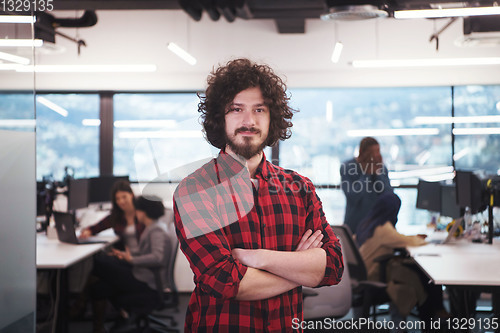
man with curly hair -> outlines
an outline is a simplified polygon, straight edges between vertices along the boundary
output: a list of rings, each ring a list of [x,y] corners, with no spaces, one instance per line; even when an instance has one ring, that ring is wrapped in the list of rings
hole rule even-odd
[[[247,59],[236,59],[213,71],[208,78],[208,87],[198,106],[207,140],[221,150],[220,155],[182,180],[174,194],[175,223],[181,249],[187,258],[194,275],[195,287],[187,310],[185,332],[290,332],[299,328],[303,319],[302,286],[316,287],[338,283],[342,277],[343,267],[340,244],[324,215],[321,203],[310,180],[293,171],[281,168],[267,161],[263,149],[290,137],[291,120],[294,110],[290,107],[285,84],[269,66],[257,64]]]

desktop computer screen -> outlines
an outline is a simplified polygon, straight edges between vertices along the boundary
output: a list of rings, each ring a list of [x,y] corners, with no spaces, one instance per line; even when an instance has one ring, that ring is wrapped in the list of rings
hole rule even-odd
[[[87,207],[89,202],[89,179],[69,179],[68,184],[68,208],[67,206],[68,211],[74,211],[74,210]]]
[[[486,209],[485,187],[482,182],[482,178],[477,172],[470,171],[456,170],[456,189],[457,203],[461,208],[470,207],[472,215]]]
[[[419,180],[418,187],[416,208],[423,209],[435,212],[441,212],[441,195],[440,188],[441,186],[439,182],[430,182]]]
[[[441,184],[441,206],[440,215],[450,217],[454,219],[458,218],[462,216],[461,211],[461,207],[457,204],[456,193],[456,188],[454,184]]]
[[[111,190],[115,182],[120,180],[124,180],[129,181],[129,176],[100,176],[102,177],[89,178],[88,189],[89,196],[88,199],[89,203],[110,202],[111,200]]]

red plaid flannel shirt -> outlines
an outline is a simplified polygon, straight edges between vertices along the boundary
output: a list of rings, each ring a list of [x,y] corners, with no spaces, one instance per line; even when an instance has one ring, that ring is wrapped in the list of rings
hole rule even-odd
[[[319,286],[337,284],[341,279],[343,267],[340,243],[325,218],[321,203],[310,180],[292,171],[283,169],[268,162],[264,156],[256,172],[258,188],[254,195],[248,172],[244,166],[222,151],[217,157],[181,181],[174,195],[175,224],[182,252],[186,255],[194,275],[195,289],[191,297],[186,316],[185,332],[292,332],[292,318],[303,319],[302,288],[298,287],[277,296],[257,301],[240,301],[235,299],[241,280],[248,268],[232,257],[231,252],[232,248],[258,249],[262,248],[281,251],[294,251],[306,229],[323,230],[323,248],[328,256],[324,277]]]

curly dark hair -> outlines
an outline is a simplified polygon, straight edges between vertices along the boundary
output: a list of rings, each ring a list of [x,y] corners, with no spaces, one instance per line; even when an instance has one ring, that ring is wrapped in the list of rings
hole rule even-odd
[[[256,64],[248,59],[243,58],[230,61],[212,72],[207,79],[208,86],[204,95],[198,94],[200,101],[198,108],[206,138],[213,146],[222,149],[226,146],[225,123],[225,116],[227,108],[237,94],[246,89],[256,87],[260,88],[266,104],[270,111],[270,125],[268,137],[265,144],[272,147],[279,140],[284,140],[290,137],[292,124],[291,119],[295,110],[288,105],[290,98],[286,92],[286,86],[282,79],[278,76],[274,72],[269,66]]]
[[[135,205],[137,210],[143,211],[148,217],[154,220],[158,219],[165,214],[165,208],[160,198],[155,196],[149,196],[147,197],[143,196],[139,196],[136,200]]]

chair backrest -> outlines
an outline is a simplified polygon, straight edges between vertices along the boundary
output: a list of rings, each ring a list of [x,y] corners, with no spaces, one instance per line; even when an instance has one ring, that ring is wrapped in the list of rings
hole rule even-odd
[[[319,288],[311,288],[303,287],[303,289],[309,289],[318,295],[305,297],[304,302],[304,319],[330,318],[340,318],[345,316],[350,310],[352,302],[352,290],[349,271],[349,266],[343,265],[345,266],[342,278],[339,284],[331,286],[326,286]],[[342,248],[343,257],[345,263],[345,258],[343,241],[340,240]]]
[[[337,237],[342,243],[342,248],[344,256],[344,262],[346,262],[349,269],[351,280],[359,281],[363,281],[367,279],[367,272],[365,264],[363,260],[356,244],[353,238],[352,233],[350,229],[347,225],[333,225],[332,228]]]
[[[169,304],[173,303],[177,304],[178,300],[178,290],[175,281],[175,276],[174,272],[176,259],[179,246],[179,242],[175,230],[175,226],[173,222],[173,214],[170,214],[169,217],[163,220],[166,226],[167,233],[170,243],[170,247],[168,250],[169,255],[168,260],[168,264],[166,272],[167,274],[166,279],[167,285],[162,286],[158,286],[161,295],[162,303],[165,301],[169,303]]]

